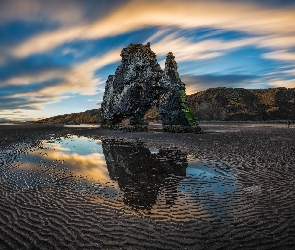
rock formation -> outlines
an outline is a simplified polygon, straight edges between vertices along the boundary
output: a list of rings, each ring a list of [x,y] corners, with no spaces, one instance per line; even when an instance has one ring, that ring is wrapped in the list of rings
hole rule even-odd
[[[187,106],[187,99],[185,91],[185,86],[179,77],[177,70],[177,64],[175,58],[171,52],[169,52],[166,58],[164,74],[164,77],[166,81],[165,89],[160,100],[159,107],[159,111],[163,125],[179,125],[183,126],[196,125],[196,122],[194,118],[191,114]]]
[[[231,121],[260,121],[267,120],[265,121],[276,120],[295,120],[295,88],[280,88],[258,89],[228,88],[223,87],[219,88],[211,88],[192,95],[188,96],[188,105],[191,111],[198,120],[208,120]]]
[[[117,69],[114,75],[110,75],[106,83],[105,91],[101,108],[101,116],[103,121],[103,125],[107,127],[113,127],[127,119],[132,126],[145,124],[144,117],[148,110],[153,106],[158,107],[159,112],[163,125],[193,126],[194,133],[202,131],[197,125],[195,120],[188,109],[186,103],[185,85],[181,81],[178,74],[176,61],[172,53],[168,53],[165,65],[165,70],[162,70],[157,61],[155,53],[150,48],[149,42],[147,45],[137,44],[132,44],[122,50],[121,55],[122,59],[121,64]]]
[[[101,116],[103,120],[109,124],[116,124],[121,122],[125,118],[129,118],[131,125],[143,123],[143,116],[153,103],[158,97],[160,88],[163,81],[161,78],[163,77],[162,70],[157,62],[155,53],[151,51],[149,44],[145,45],[137,44],[131,44],[128,48],[124,48],[121,53],[122,63],[117,69],[114,75],[109,76],[106,84],[104,98],[103,97]]]

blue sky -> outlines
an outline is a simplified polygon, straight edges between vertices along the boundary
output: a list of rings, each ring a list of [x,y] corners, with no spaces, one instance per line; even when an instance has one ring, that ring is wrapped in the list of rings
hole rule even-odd
[[[102,0],[98,1],[94,0],[0,0],[0,118],[19,120],[38,119],[66,113],[79,112],[100,107],[107,76],[113,74],[120,63],[120,51],[131,43],[151,43],[151,48],[157,55],[158,62],[163,66],[166,55],[171,51],[175,55],[182,81],[186,84],[188,94],[214,87],[266,88],[279,87],[295,88],[295,1],[279,0],[258,1],[252,0],[245,1],[233,0],[177,0]]]

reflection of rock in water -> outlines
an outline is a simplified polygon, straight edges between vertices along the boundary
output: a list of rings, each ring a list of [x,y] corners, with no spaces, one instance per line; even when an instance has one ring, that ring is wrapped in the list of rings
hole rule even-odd
[[[179,176],[185,176],[187,165],[186,153],[176,150],[160,149],[157,154],[152,154],[149,149],[144,147],[141,145],[133,145],[112,140],[106,140],[101,143],[105,156],[108,170],[111,179],[117,181],[120,188],[124,193],[124,203],[136,209],[145,209],[150,210],[157,200],[157,196],[160,191],[164,193],[167,205],[172,205],[177,195],[177,188],[180,178]]]

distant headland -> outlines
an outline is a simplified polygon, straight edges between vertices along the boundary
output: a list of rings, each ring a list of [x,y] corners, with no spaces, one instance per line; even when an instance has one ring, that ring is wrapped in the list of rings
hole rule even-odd
[[[212,88],[187,96],[188,101],[187,102],[188,108],[198,121],[268,121],[291,120],[295,121],[295,88],[281,88],[255,89],[229,88],[222,87],[218,88]],[[40,120],[37,122],[44,123],[56,123],[71,124],[92,123],[101,123],[100,113],[101,109],[92,109],[84,112],[60,115]],[[157,108],[155,107],[146,112],[144,119],[148,121],[160,121],[160,117]]]

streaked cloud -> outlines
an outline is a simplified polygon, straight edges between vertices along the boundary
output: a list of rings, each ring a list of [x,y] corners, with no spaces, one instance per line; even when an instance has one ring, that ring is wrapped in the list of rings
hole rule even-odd
[[[263,57],[270,59],[277,60],[286,61],[290,61],[294,63],[295,66],[295,53],[293,52],[289,52],[286,50],[278,50],[276,51],[275,51],[263,54]]]
[[[284,79],[281,79],[277,78],[279,79],[274,79],[270,81],[271,86],[274,87],[282,87],[291,88],[295,88],[295,80],[293,79],[288,80]]]
[[[126,2],[125,0],[115,0],[111,2],[107,0],[92,1],[78,0],[62,0],[64,1],[56,0],[10,0],[8,1],[1,1],[0,6],[0,21],[5,22],[19,20],[25,20],[29,22],[47,22],[63,27],[78,25],[92,21],[98,17],[102,18],[109,13]]]
[[[294,75],[295,77],[295,69],[290,69],[292,70],[285,70],[281,71],[281,73],[289,75]]]
[[[102,100],[91,99],[86,100],[89,102],[97,102]]]
[[[247,85],[249,86],[252,84],[258,84],[253,82],[252,81],[256,79],[257,76],[253,75],[221,75],[207,74],[205,75],[185,75],[181,76],[182,81],[186,84],[186,90],[187,94],[191,94],[208,89],[208,88],[221,87],[227,86],[228,87],[236,88]]]
[[[169,27],[174,26],[183,29],[187,29],[203,27],[214,27],[218,29],[228,29],[244,31],[252,34],[265,35],[276,35],[277,40],[295,31],[294,25],[295,21],[294,10],[282,7],[277,9],[269,8],[263,8],[252,3],[241,3],[217,1],[175,1],[143,1],[138,0],[130,2],[111,12],[106,16],[90,23],[73,26],[49,32],[42,33],[30,39],[13,49],[13,55],[23,57],[33,53],[39,53],[50,50],[59,45],[69,41],[77,39],[84,40],[101,38],[120,34],[148,26],[164,26]]]
[[[109,64],[120,60],[120,50],[113,50],[98,58],[91,58],[71,68],[65,69],[58,69],[46,71],[42,70],[36,75],[34,70],[31,75],[27,74],[23,76],[13,77],[4,81],[0,82],[0,86],[6,86],[8,92],[2,99],[0,107],[0,111],[11,108],[26,109],[39,109],[44,105],[61,101],[63,99],[68,98],[70,94],[89,95],[94,95],[100,90],[104,90],[104,86],[99,87],[99,84],[103,84],[100,78],[95,75],[96,70]],[[59,79],[57,83],[49,85],[47,82],[55,79]],[[27,87],[22,90],[20,88],[21,85],[27,85]],[[46,84],[38,84],[33,86],[34,82],[46,83]]]
[[[152,44],[152,48],[156,53],[156,54],[161,56],[166,55],[171,50],[176,57],[178,62],[183,61],[194,61],[214,58],[222,55],[230,51],[241,47],[255,44],[256,38],[238,39],[230,41],[226,41],[219,39],[211,39],[198,42],[194,42],[189,38],[178,37],[177,34],[171,34],[162,38],[161,40],[154,44]]]

